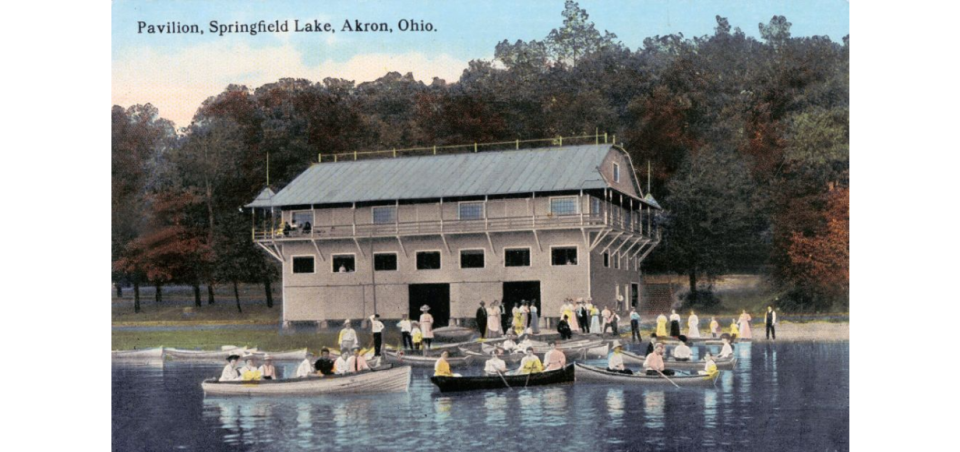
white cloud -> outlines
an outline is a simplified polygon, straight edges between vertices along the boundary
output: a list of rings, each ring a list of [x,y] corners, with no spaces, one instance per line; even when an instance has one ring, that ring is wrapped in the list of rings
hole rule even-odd
[[[375,53],[357,55],[345,62],[324,61],[316,66],[305,66],[301,53],[288,42],[276,47],[252,48],[248,45],[217,42],[187,48],[174,53],[163,53],[148,49],[123,54],[113,61],[112,74],[112,103],[126,107],[135,104],[151,103],[159,109],[161,116],[173,120],[178,127],[188,125],[196,110],[207,97],[217,95],[230,84],[243,84],[252,89],[266,83],[289,77],[319,81],[327,77],[345,78],[359,83],[379,78],[389,71],[410,72],[418,79],[429,83],[435,76],[450,81],[457,81],[469,62],[444,54],[429,56],[416,52],[399,54]]]

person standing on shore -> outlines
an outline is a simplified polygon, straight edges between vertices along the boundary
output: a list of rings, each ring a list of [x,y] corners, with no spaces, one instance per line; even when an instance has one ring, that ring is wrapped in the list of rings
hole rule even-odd
[[[590,330],[589,325],[589,318],[587,310],[584,301],[578,302],[575,314],[577,316],[580,329],[581,333],[589,334]]]
[[[752,339],[752,332],[750,326],[750,322],[753,318],[744,309],[739,319],[740,337],[746,339]]]
[[[401,333],[403,348],[406,349],[413,349],[412,332],[412,324],[409,319],[407,314],[403,314],[402,319],[397,325],[400,329]]]
[[[630,315],[630,319],[632,339],[637,343],[641,342],[641,338],[640,331],[639,327],[641,319],[635,308],[631,308]]]
[[[500,308],[499,303],[495,300],[487,311],[487,338],[498,338],[502,336],[502,332],[500,320]]]
[[[591,302],[590,307],[590,330],[592,334],[602,334],[602,330],[600,322],[600,310],[595,306]]]
[[[349,318],[344,323],[343,327],[338,337],[338,345],[341,347],[339,348],[348,350],[352,348],[352,346],[357,344],[357,336],[355,331],[352,327]]]
[[[710,331],[713,338],[717,338],[720,333],[720,327],[719,322],[714,318],[716,317],[711,317],[710,327]]]
[[[431,314],[429,314],[430,307],[427,305],[423,305],[420,309],[422,313],[420,317],[420,327],[423,337],[424,349],[430,349],[434,337],[433,328],[434,319]]]
[[[477,328],[481,336],[481,339],[485,339],[487,330],[487,312],[485,306],[485,302],[481,299],[479,307],[476,312],[476,320]]]
[[[530,327],[532,334],[539,334],[539,321],[538,310],[536,306],[536,298],[530,302]]]
[[[412,328],[411,332],[413,347],[414,350],[418,350],[422,349],[423,335],[417,322],[412,322]]]
[[[693,338],[700,338],[699,325],[699,319],[697,315],[691,309],[690,316],[688,319],[688,332],[687,336]]]
[[[374,314],[369,318],[374,341],[374,356],[377,357],[381,356],[382,342],[382,333],[385,327],[383,323],[379,320],[380,318],[379,314]]]
[[[672,310],[672,313],[670,317],[670,336],[677,338],[681,335],[680,327],[681,316],[677,314],[676,310]]]
[[[661,313],[657,318],[656,334],[655,335],[659,337],[667,337],[667,332],[666,325],[668,320],[666,316]]]
[[[772,306],[768,306],[767,311],[765,315],[766,335],[767,339],[771,339],[771,334],[774,341],[776,338],[775,327],[777,320],[776,311],[773,310]]]
[[[730,326],[730,330],[731,340],[735,339],[740,337],[740,333],[739,328],[737,323],[737,319],[733,319],[731,322]]]

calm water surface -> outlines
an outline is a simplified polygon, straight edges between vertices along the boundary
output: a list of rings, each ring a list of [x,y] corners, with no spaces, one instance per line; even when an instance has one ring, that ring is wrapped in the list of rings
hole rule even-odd
[[[827,451],[848,449],[849,411],[849,346],[844,343],[814,343],[742,344],[736,349],[741,359],[733,373],[726,371],[715,389],[684,388],[654,389],[583,384],[525,389],[441,395],[429,381],[427,369],[415,369],[409,393],[398,394],[299,398],[204,398],[199,381],[220,374],[221,365],[168,362],[156,365],[113,363],[113,450],[409,450],[525,450],[530,451],[577,450],[694,450],[706,447],[716,451]],[[293,374],[294,363],[282,367],[285,375]],[[479,372],[478,367],[463,372]]]

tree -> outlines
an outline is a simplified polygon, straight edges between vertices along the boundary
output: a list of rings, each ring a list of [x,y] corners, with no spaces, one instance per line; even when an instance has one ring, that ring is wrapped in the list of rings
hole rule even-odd
[[[827,209],[821,213],[820,224],[811,234],[792,232],[788,254],[791,262],[790,273],[791,282],[795,285],[817,294],[821,294],[832,299],[845,297],[849,290],[849,190],[845,188],[831,190],[828,196]]]
[[[589,16],[585,9],[580,8],[577,2],[571,0],[567,0],[562,15],[564,19],[562,28],[553,30],[548,34],[545,43],[554,61],[576,67],[581,57],[588,54],[598,52],[607,47],[617,47],[621,45],[617,40],[617,35],[606,31],[601,35],[596,29],[594,23],[589,21]]]

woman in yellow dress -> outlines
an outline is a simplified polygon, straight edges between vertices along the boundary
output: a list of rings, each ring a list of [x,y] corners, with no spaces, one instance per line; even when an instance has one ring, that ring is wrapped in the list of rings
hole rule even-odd
[[[657,318],[656,336],[660,337],[664,337],[668,336],[666,327],[667,323],[667,317],[661,313]]]
[[[735,318],[731,323],[730,328],[730,334],[737,337],[740,337],[740,331]]]
[[[523,314],[521,308],[515,305],[512,311],[513,317],[513,326],[514,330],[518,336],[523,334],[524,327],[523,322]]]
[[[580,328],[576,317],[574,314],[574,307],[569,298],[562,307],[561,319],[566,314],[568,323],[572,331],[576,331]]]
[[[445,350],[435,364],[435,371],[434,376],[438,376],[451,377],[456,376],[451,371],[449,363],[447,360],[449,353]]]

